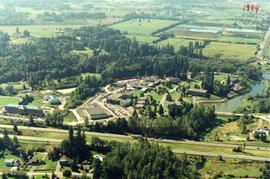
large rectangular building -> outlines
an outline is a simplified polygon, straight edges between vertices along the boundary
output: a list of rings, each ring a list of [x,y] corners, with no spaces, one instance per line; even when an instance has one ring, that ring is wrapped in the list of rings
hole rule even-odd
[[[101,106],[95,103],[93,104],[89,107],[85,109],[85,112],[89,119],[91,120],[95,120],[104,119],[112,117],[112,115],[108,112],[110,111],[108,111]]]
[[[10,113],[25,115],[30,115],[39,117],[43,117],[45,114],[43,110],[37,107],[22,105],[7,105],[4,107],[5,111],[5,112]]]

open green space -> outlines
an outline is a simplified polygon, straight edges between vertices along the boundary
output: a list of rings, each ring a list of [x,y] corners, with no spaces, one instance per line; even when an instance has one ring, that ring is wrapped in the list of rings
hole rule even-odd
[[[170,38],[165,40],[158,43],[158,45],[165,46],[169,44],[170,45],[174,46],[176,51],[178,51],[181,46],[188,46],[190,42],[196,43],[195,42],[197,41],[195,40],[190,40],[182,38],[178,38],[176,37],[174,38]]]
[[[2,31],[10,34],[11,35],[15,34],[16,32],[16,28],[19,28],[19,31],[22,32],[25,30],[29,31],[30,33],[30,35],[37,37],[50,37],[59,35],[63,33],[64,29],[77,28],[81,27],[83,25],[64,25],[58,24],[60,25],[38,25],[20,26],[0,26],[0,31]]]
[[[247,178],[245,177],[252,178],[259,178],[263,175],[260,169],[265,167],[264,163],[260,162],[243,162],[235,160],[227,159],[224,161],[220,161],[216,159],[208,159],[204,167],[199,171],[203,178],[214,178],[220,176],[220,177],[224,177],[229,175],[234,178]]]
[[[210,44],[206,46],[203,50],[203,55],[210,58],[230,59],[241,60],[246,60],[251,57],[256,55],[254,55],[254,54],[256,50],[256,46],[254,45],[233,44],[226,43],[212,42],[211,42]]]
[[[9,153],[10,152],[5,152],[4,157],[2,158],[0,158],[0,172],[6,172],[10,171],[10,167],[7,167],[5,164],[5,160],[8,159],[12,159],[17,160],[18,159],[19,161],[19,157],[16,156]]]
[[[73,113],[69,111],[67,115],[64,116],[64,122],[76,122],[77,120]]]
[[[123,32],[127,32],[130,35],[152,35],[150,34],[158,30],[173,24],[177,22],[176,21],[168,20],[149,19],[144,19],[146,20],[140,19],[135,19],[127,21],[117,24],[110,26],[115,29],[119,30]]]
[[[0,96],[0,107],[2,107],[9,104],[17,104],[22,100],[20,98],[16,97],[4,96]]]

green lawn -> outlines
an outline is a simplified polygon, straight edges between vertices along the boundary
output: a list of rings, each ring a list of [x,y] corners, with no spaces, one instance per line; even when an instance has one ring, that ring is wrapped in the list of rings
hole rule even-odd
[[[16,160],[20,158],[18,157],[7,152],[6,151],[4,158],[0,158],[0,172],[6,172],[10,171],[10,167],[6,167],[5,164],[5,160],[8,159],[15,159]]]
[[[254,52],[256,51],[256,46],[254,45],[233,44],[231,44],[227,43],[211,42],[210,44],[206,46],[203,50],[203,55],[207,57],[214,58],[218,57],[219,55],[220,59],[229,59],[242,60],[246,60],[251,57],[254,56]]]
[[[20,98],[16,97],[4,96],[0,96],[0,107],[2,107],[9,104],[17,104],[22,100]]]
[[[57,163],[56,161],[52,161],[48,159],[48,155],[45,159],[45,163],[47,164],[43,165],[40,165],[36,167],[35,172],[51,172],[55,170]]]
[[[73,113],[69,111],[67,115],[65,116],[64,117],[64,122],[76,122],[77,120]]]
[[[5,88],[9,85],[13,86],[16,90],[23,90],[23,82],[11,82],[9,83],[4,83],[0,84],[0,87],[4,89]]]
[[[161,20],[153,19],[147,20],[149,19],[144,20],[134,19],[132,20],[126,21],[122,23],[117,24],[110,26],[113,28],[119,30],[123,32],[127,32],[130,35],[150,35],[155,31],[159,29],[161,29],[170,25],[176,23],[176,21],[168,20]]]
[[[164,95],[165,94],[158,94],[158,93],[153,91],[153,92],[150,93],[150,96],[154,97],[152,98],[154,99],[159,103],[162,98]]]

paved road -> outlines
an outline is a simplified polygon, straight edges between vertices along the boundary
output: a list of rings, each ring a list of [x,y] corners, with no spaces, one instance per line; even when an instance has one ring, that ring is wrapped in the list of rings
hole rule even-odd
[[[263,53],[266,47],[267,48],[269,46],[270,40],[270,30],[268,30],[265,34],[264,38],[261,42],[260,45],[260,49],[257,54],[257,58],[261,60],[264,60],[264,56]]]
[[[239,155],[227,154],[219,153],[205,152],[191,151],[174,149],[172,151],[177,154],[178,152],[179,154],[186,153],[192,155],[200,155],[212,157],[216,157],[221,156],[224,158],[242,159],[246,160],[263,161],[269,161],[270,163],[270,158],[268,157],[259,157],[255,156]],[[39,137],[25,136],[16,136],[19,139],[24,140],[39,141],[46,142],[59,143],[64,139],[56,139]],[[15,136],[13,135],[10,135],[11,138]],[[2,134],[0,134],[0,137],[2,137]],[[199,145],[203,145],[205,144],[201,144]],[[204,145],[208,145],[210,144],[206,144]],[[224,146],[226,146],[225,143]],[[189,143],[191,143],[190,141]]]
[[[178,154],[182,154],[184,153],[192,155],[206,156],[211,157],[217,157],[222,156],[223,158],[240,159],[245,160],[262,161],[266,161],[270,162],[270,158],[268,157],[258,157],[254,156],[240,155],[221,154],[216,153],[202,152],[186,151],[177,150],[173,149],[173,153]]]
[[[221,115],[225,115],[230,116],[234,115],[239,116],[244,116],[244,114],[240,113],[225,112],[217,112],[216,110],[216,114]],[[268,122],[269,122],[270,125],[270,115],[268,116],[261,116],[263,115],[253,114],[252,112],[251,116],[252,115],[256,118],[264,120]]]
[[[186,153],[194,155],[215,156],[221,155],[226,158],[246,159],[250,160],[265,161],[270,161],[270,157],[258,157],[254,156],[238,155],[232,155],[220,153],[214,153],[210,152],[210,153],[206,152],[190,151],[174,149],[173,151],[176,153]],[[230,144],[216,143],[201,142],[188,140],[166,140],[152,139],[152,138],[149,140],[156,142],[161,142],[181,144],[188,144],[200,146],[211,146],[218,147],[231,148],[239,146],[239,145]],[[90,136],[94,136],[124,139],[132,139],[132,137],[130,136],[114,134],[103,133],[91,132],[86,132],[85,134]],[[39,141],[48,142],[59,143],[63,140],[61,139],[43,138],[39,137],[27,136],[17,136],[18,139],[28,140]],[[25,130],[31,130],[42,131],[51,132],[68,133],[68,131],[66,130],[50,128],[40,128],[34,127],[18,126],[18,129]],[[270,156],[270,149],[269,147],[265,147],[249,146],[247,144],[246,149],[251,150],[258,150],[266,152],[269,152],[269,156]],[[13,128],[13,126],[11,125],[0,125],[0,128]],[[13,134],[9,136],[13,137]],[[1,134],[0,137],[2,136]]]

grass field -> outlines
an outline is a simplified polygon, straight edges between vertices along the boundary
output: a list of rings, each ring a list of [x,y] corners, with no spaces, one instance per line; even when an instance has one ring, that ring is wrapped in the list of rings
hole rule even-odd
[[[2,31],[11,34],[9,35],[13,35],[16,31],[16,28],[18,27],[20,32],[24,32],[22,31],[27,30],[31,33],[29,34],[36,37],[50,37],[55,36],[59,33],[61,32],[66,28],[78,28],[82,26],[83,25],[28,25],[30,26],[0,26],[0,31]]]
[[[262,173],[259,168],[264,168],[265,166],[263,162],[246,162],[244,163],[240,161],[235,160],[227,159],[224,161],[220,161],[216,159],[208,159],[205,165],[199,172],[202,176],[202,178],[214,178],[219,176],[217,175],[221,175],[220,178],[226,178],[225,176],[231,175],[231,177],[236,178],[257,178],[261,177]]]
[[[20,98],[16,97],[4,96],[0,96],[0,107],[2,107],[9,104],[17,104],[22,100]]]
[[[112,28],[117,29],[123,32],[127,32],[130,35],[152,35],[150,34],[157,30],[163,28],[172,24],[176,23],[176,21],[168,20],[161,20],[153,19],[147,20],[149,19],[143,20],[135,19],[133,20],[132,20],[117,24],[111,26]]]
[[[64,117],[64,122],[73,122],[77,121],[77,120],[73,113],[69,111],[67,115],[65,116]]]
[[[246,60],[251,57],[254,56],[254,52],[256,51],[256,46],[254,45],[233,44],[226,43],[212,42],[211,42],[210,44],[206,46],[203,50],[203,55],[207,57],[213,58],[220,57],[220,59],[229,59],[242,60]]]
[[[13,86],[16,90],[23,90],[23,82],[11,82],[9,83],[2,83],[1,82],[0,87],[4,89],[5,88],[9,85]]]
[[[7,172],[11,169],[10,168],[5,166],[5,160],[8,159],[15,159],[16,160],[20,158],[18,157],[7,152],[6,151],[4,158],[0,158],[0,172]]]
[[[174,46],[176,51],[180,49],[181,46],[188,46],[190,42],[196,43],[194,42],[197,40],[189,40],[181,38],[174,37],[176,38],[170,38],[166,40],[159,42],[158,45],[165,46],[169,44]]]

